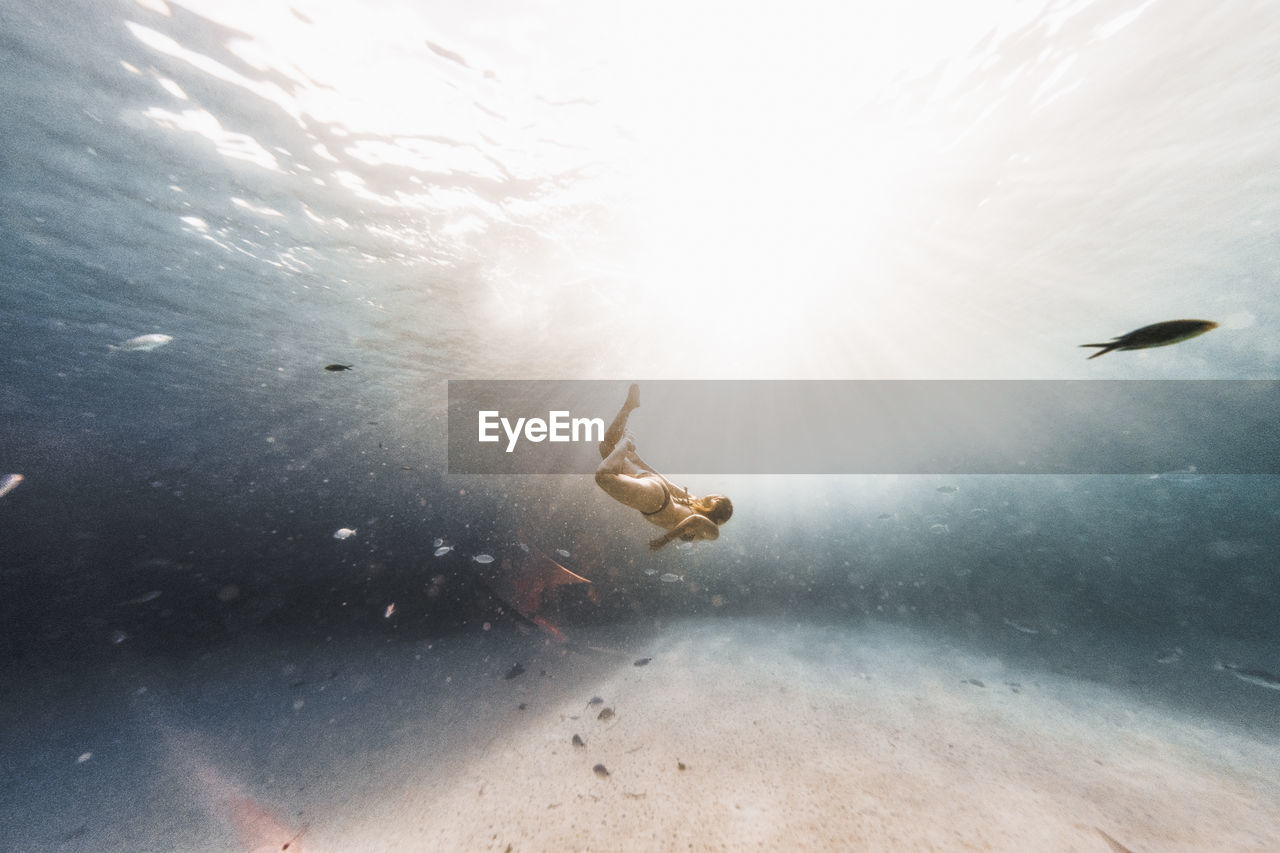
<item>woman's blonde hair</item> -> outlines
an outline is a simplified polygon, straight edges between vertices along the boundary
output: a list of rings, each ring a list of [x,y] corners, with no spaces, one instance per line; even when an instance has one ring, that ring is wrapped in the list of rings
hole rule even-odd
[[[693,499],[690,504],[690,508],[706,517],[718,525],[720,525],[729,520],[733,513],[733,505],[728,497],[721,495],[709,495]]]

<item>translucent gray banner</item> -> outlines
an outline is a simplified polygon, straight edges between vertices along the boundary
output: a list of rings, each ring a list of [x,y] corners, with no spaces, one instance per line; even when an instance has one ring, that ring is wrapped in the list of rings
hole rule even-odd
[[[632,412],[627,426],[644,461],[667,474],[1146,474],[1190,470],[1203,474],[1280,474],[1280,381],[675,381],[640,382],[640,407]],[[610,381],[455,380],[448,383],[448,471],[457,474],[590,474],[600,462],[598,443],[626,398],[629,383]]]

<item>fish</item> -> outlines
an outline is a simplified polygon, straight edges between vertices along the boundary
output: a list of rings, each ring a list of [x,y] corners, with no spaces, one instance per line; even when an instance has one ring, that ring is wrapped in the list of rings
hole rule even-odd
[[[384,614],[384,618],[390,618],[396,611],[396,606],[394,602],[386,607]]]
[[[353,365],[346,365],[338,363],[325,365],[324,370],[331,372],[335,372],[348,371],[352,370]]]
[[[433,543],[433,547],[439,547],[444,544],[444,540],[441,538],[436,538]]]
[[[1183,655],[1183,650],[1179,647],[1160,649],[1155,658],[1158,663],[1165,664],[1169,664],[1177,662]]]
[[[948,524],[942,523],[934,523],[929,526],[929,532],[935,535],[945,535],[950,532]]]
[[[602,697],[594,696],[587,702],[587,707],[603,704],[604,701]]]
[[[144,594],[124,601],[118,602],[116,606],[123,606],[143,604],[158,599],[163,593],[159,590],[152,590]]]
[[[652,660],[652,658],[646,657],[638,659],[634,662],[633,666],[640,667],[648,665]]]
[[[615,713],[612,707],[606,707],[601,710],[597,716],[597,719],[606,722],[614,717]]]
[[[643,571],[646,576],[653,576],[659,574],[657,569],[650,568]]]
[[[449,553],[454,550],[452,546],[441,546],[436,548],[434,552],[433,551],[435,557],[440,557],[444,555]]]
[[[564,558],[568,558],[571,557],[571,553],[564,549],[556,549],[556,554]]]
[[[1019,623],[1005,617],[1002,622],[1015,630],[1025,634],[1036,635],[1040,633],[1038,629]]]
[[[504,602],[520,615],[561,642],[567,641],[564,634],[553,624],[541,615],[544,597],[557,587],[572,584],[591,584],[590,580],[572,572],[534,546],[526,552],[504,556],[502,560],[488,565],[476,563],[471,567],[482,581]]]
[[[494,557],[488,554],[482,554],[474,555],[472,559],[479,564],[486,565],[491,563],[494,561]]]
[[[660,578],[661,582],[672,583],[682,581],[685,579],[681,576],[671,573],[663,573]]]
[[[168,344],[174,340],[172,336],[165,334],[146,334],[131,338],[116,345],[109,345],[108,349],[114,351],[134,351],[139,352],[155,350]]]
[[[610,776],[610,774],[606,767],[602,764],[596,764],[593,768],[594,773],[602,778]]]
[[[346,528],[345,527],[337,530],[333,533],[333,538],[340,540],[348,539],[356,534],[356,529]]]
[[[518,662],[508,670],[503,679],[509,680],[513,679],[524,673],[525,670],[521,663]]]
[[[11,473],[0,477],[0,497],[3,497],[14,490],[22,483],[25,478],[22,474]]]
[[[958,492],[959,488],[953,485],[944,485],[936,488],[936,491],[943,494],[952,494]]]
[[[1236,678],[1251,684],[1275,690],[1280,690],[1280,676],[1261,670],[1241,667],[1233,663],[1216,662],[1214,669],[1230,671]]]
[[[1216,322],[1194,319],[1185,319],[1161,322],[1143,327],[1118,337],[1107,343],[1092,343],[1079,346],[1101,348],[1099,352],[1088,357],[1092,359],[1116,350],[1133,350],[1166,346],[1181,342],[1200,335],[1218,327]]]
[[[583,739],[579,735],[575,733],[572,738],[571,742],[573,746],[578,747],[585,747],[585,743]]]

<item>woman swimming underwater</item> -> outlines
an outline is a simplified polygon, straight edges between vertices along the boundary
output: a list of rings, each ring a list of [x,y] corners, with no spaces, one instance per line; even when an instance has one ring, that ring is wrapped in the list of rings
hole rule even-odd
[[[605,435],[599,447],[603,460],[595,472],[595,480],[604,491],[617,501],[640,512],[647,520],[667,530],[664,534],[651,540],[649,544],[655,551],[678,538],[685,541],[718,539],[718,526],[729,520],[733,512],[732,502],[724,495],[694,496],[685,489],[674,484],[646,463],[636,454],[634,439],[625,431],[630,412],[640,406],[638,385],[632,383],[626,400]]]

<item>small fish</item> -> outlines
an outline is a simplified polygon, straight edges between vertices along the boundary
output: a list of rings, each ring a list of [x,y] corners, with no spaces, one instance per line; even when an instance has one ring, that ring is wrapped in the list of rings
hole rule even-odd
[[[396,607],[395,603],[390,603],[386,608],[384,614],[384,618],[390,618],[396,611]]]
[[[0,477],[0,499],[18,487],[22,483],[25,478],[22,474],[12,473]]]
[[[1241,667],[1233,663],[1216,662],[1215,669],[1221,670],[1228,670],[1237,678],[1248,683],[1275,690],[1280,690],[1280,677],[1262,670]]]
[[[985,683],[978,679],[971,678],[962,681],[961,683],[969,684],[981,688],[985,688]]]
[[[598,776],[602,777],[602,778],[610,776],[610,774],[606,767],[602,764],[596,764],[593,768],[593,772]]]
[[[504,675],[504,679],[509,680],[513,679],[524,673],[525,671],[524,667],[518,662]]]
[[[587,707],[603,704],[604,700],[600,697],[594,696],[587,702]]]
[[[1175,662],[1182,658],[1183,654],[1183,650],[1178,647],[1174,647],[1160,650],[1154,659],[1159,663],[1164,664],[1170,664]]]
[[[571,741],[572,745],[576,747],[585,747],[585,742],[578,734],[574,734]]]
[[[333,538],[340,540],[345,540],[355,535],[357,531],[354,529],[343,527],[334,532]]]
[[[126,340],[117,345],[109,345],[108,349],[115,351],[132,351],[139,352],[152,351],[168,344],[174,340],[172,336],[164,334],[145,334]]]
[[[612,707],[606,707],[599,712],[597,719],[603,721],[607,721],[611,719],[616,715]]]
[[[943,485],[936,488],[936,491],[943,494],[953,494],[959,491],[958,487],[951,485]]]
[[[527,544],[523,543],[517,543],[518,545],[524,553],[530,553],[530,548]]]
[[[564,549],[556,549],[557,554],[562,557],[567,558],[571,557],[570,552]]]
[[[978,519],[986,516],[990,513],[985,507],[976,507],[968,511],[968,517],[971,519]]]
[[[440,557],[444,555],[449,553],[454,550],[452,546],[440,546],[435,549],[434,554],[435,557]]]
[[[934,535],[945,535],[950,532],[948,524],[942,523],[934,523],[929,526],[928,531]]]
[[[684,580],[683,576],[677,575],[673,573],[663,573],[659,579],[663,582],[670,583],[679,582]]]
[[[439,547],[444,544],[444,540],[441,538],[436,538],[433,543],[433,547]]]
[[[325,366],[324,370],[331,372],[335,372],[348,371],[352,369],[353,365],[346,365],[338,363],[334,363]]]
[[[1149,325],[1115,338],[1111,342],[1086,344],[1079,346],[1101,348],[1099,352],[1089,356],[1089,360],[1116,350],[1131,350],[1166,346],[1181,342],[1208,332],[1218,326],[1216,322],[1201,320],[1174,320]]]
[[[633,666],[640,667],[648,665],[653,659],[646,657],[638,659],[634,662]]]
[[[1038,629],[1019,623],[1005,617],[1001,622],[1019,632],[1031,635],[1036,635],[1040,633]]]
[[[652,568],[644,570],[644,574],[648,576],[653,576],[658,574],[658,570]]]
[[[479,554],[472,557],[474,561],[480,564],[489,564],[494,562],[494,557],[488,554]]]
[[[153,601],[161,597],[162,593],[160,590],[153,590],[139,596],[125,601],[118,602],[117,606],[124,606],[141,604]]]

